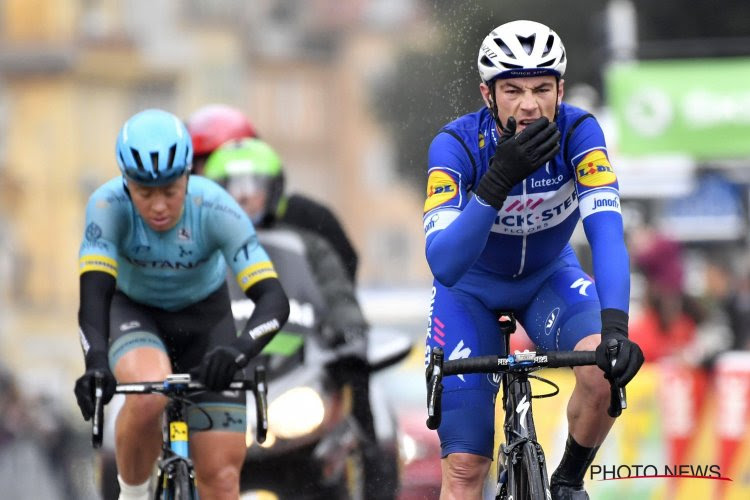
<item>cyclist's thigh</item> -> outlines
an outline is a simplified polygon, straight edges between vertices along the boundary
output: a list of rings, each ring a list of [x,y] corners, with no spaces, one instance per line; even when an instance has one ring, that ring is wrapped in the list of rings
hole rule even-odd
[[[531,301],[529,306],[520,312],[520,319],[530,338],[536,345],[547,350],[572,350],[581,339],[589,335],[599,333],[601,328],[600,305],[594,282],[579,266],[567,266],[558,270],[547,279]]]
[[[485,374],[470,374],[443,378],[442,423],[438,430],[443,456],[458,452],[477,454],[491,458],[493,454],[494,426],[494,401],[498,388],[497,376]],[[435,282],[426,342],[428,354],[434,346],[443,348],[446,360],[501,353],[503,344],[496,314],[489,310],[477,299],[469,295],[446,288]]]
[[[159,323],[174,350],[172,357],[176,371],[186,372],[199,365],[204,355],[212,348],[219,345],[228,345],[237,338],[227,287],[224,283],[220,288],[201,301],[177,312],[163,314],[159,319]],[[189,398],[198,405],[189,407],[188,412],[188,423],[192,431],[226,431],[244,434],[246,429],[245,391],[203,392]]]
[[[120,382],[127,382],[149,380],[159,380],[172,371],[166,347],[153,318],[152,308],[132,301],[123,292],[117,291],[113,297],[110,310],[110,337],[109,360],[110,365]]]

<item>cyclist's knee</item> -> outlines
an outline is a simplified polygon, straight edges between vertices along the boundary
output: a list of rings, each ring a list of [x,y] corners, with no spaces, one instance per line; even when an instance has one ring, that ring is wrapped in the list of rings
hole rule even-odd
[[[479,455],[464,453],[452,453],[445,458],[445,479],[455,486],[459,485],[468,486],[481,484],[484,480],[488,472],[490,464],[490,459]]]
[[[604,378],[601,370],[596,366],[584,366],[575,368],[576,384],[580,386],[581,392],[594,406],[607,406],[610,398],[610,383]]]
[[[222,464],[213,466],[206,470],[205,469],[196,471],[201,498],[237,498],[240,474],[240,470],[234,464]]]

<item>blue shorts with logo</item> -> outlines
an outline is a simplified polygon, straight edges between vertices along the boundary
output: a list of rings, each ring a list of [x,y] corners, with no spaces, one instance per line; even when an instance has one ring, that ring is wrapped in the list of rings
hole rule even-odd
[[[600,305],[593,280],[584,272],[574,258],[561,257],[534,273],[521,279],[493,278],[480,294],[468,292],[460,286],[446,288],[435,281],[426,343],[427,353],[437,346],[443,348],[446,360],[494,354],[504,354],[504,342],[499,328],[498,315],[500,311],[513,311],[518,321],[538,348],[546,350],[572,350],[579,341],[589,335],[599,333],[601,328]],[[458,452],[475,454],[493,458],[495,401],[499,386],[492,376],[484,373],[444,377],[442,403],[442,423],[438,430],[443,456]],[[488,278],[485,273],[481,278],[486,282]]]

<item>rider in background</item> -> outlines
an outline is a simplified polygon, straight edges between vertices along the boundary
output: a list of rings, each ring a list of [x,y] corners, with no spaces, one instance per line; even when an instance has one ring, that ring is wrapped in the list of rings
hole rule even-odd
[[[245,392],[222,392],[250,359],[259,353],[286,321],[290,307],[273,266],[258,240],[251,222],[237,204],[221,187],[201,177],[191,177],[192,141],[183,123],[173,114],[152,108],[134,115],[123,126],[117,139],[116,154],[121,174],[93,192],[87,205],[85,231],[80,250],[80,338],[85,357],[85,373],[76,381],[75,392],[83,417],[90,420],[94,409],[94,378],[104,377],[104,404],[112,398],[116,383],[162,380],[170,373],[195,370],[210,391],[196,396],[188,413],[192,453],[200,496],[202,500],[239,498],[239,473],[245,456]],[[149,481],[162,444],[161,416],[167,400],[160,395],[127,396],[116,422],[116,456],[122,500],[149,499]],[[254,311],[239,336],[235,331],[226,282],[228,264],[246,295],[256,303]]]
[[[357,254],[338,219],[328,207],[304,195],[283,193],[276,207],[276,218],[289,225],[314,231],[324,237],[339,255],[352,282],[355,281],[358,262]],[[217,148],[228,141],[237,139],[258,137],[256,129],[242,112],[232,107],[220,104],[211,104],[203,107],[194,112],[187,120],[186,125],[192,137],[195,154],[193,173],[203,175],[203,169],[207,158]]]
[[[285,178],[281,158],[268,144],[258,139],[243,139],[226,143],[209,156],[203,175],[223,185],[249,216],[260,233],[264,230],[285,230],[299,236],[304,246],[304,253],[320,293],[326,313],[321,331],[328,345],[333,347],[345,344],[359,344],[362,353],[366,353],[369,326],[357,300],[354,287],[340,258],[325,239],[315,232],[291,225],[278,217],[278,206],[284,198]],[[367,439],[364,450],[367,498],[378,499],[394,498],[397,485],[394,478],[389,476],[380,454],[369,399],[369,373],[360,366],[354,366],[339,375],[344,382],[351,384],[354,398],[352,412]],[[284,280],[284,269],[279,267],[278,272]],[[291,290],[287,290],[291,297],[295,295]]]
[[[559,36],[545,25],[530,21],[513,21],[497,27],[482,42],[478,57],[481,95],[486,106],[444,125],[429,148],[427,197],[423,217],[428,262],[435,279],[426,349],[442,346],[448,359],[502,353],[502,338],[498,323],[498,311],[512,310],[538,347],[548,350],[596,350],[597,366],[574,368],[576,385],[567,407],[569,433],[563,459],[550,478],[552,499],[588,499],[582,484],[587,470],[614,421],[607,413],[611,387],[602,375],[623,387],[634,377],[644,360],[640,348],[628,338],[629,266],[623,231],[617,180],[609,161],[602,131],[593,115],[562,102],[567,55]],[[444,381],[442,426],[438,429],[442,450],[442,499],[478,499],[493,456],[495,381],[484,375],[467,375]],[[591,250],[596,282],[583,271],[568,241],[581,218]],[[609,360],[606,345],[613,338],[619,347],[614,366]]]

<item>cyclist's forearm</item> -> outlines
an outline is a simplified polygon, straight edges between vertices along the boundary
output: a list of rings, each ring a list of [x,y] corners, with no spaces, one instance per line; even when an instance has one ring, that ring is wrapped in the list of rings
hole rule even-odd
[[[428,263],[433,274],[440,283],[446,286],[451,286],[457,282],[474,263],[483,251],[489,236],[490,230],[497,216],[497,210],[473,197],[455,220],[446,227],[435,234],[427,236],[426,255]]]
[[[109,310],[115,288],[115,278],[108,273],[96,271],[91,271],[82,274],[80,278],[80,304],[78,317],[80,332],[80,339],[86,361],[87,369],[93,355],[98,354],[99,358],[103,352],[106,356],[108,346]]]
[[[278,279],[274,278],[269,278],[259,282],[248,289],[245,294],[254,302],[255,307],[251,316],[246,323],[237,341],[239,349],[250,357],[256,355],[273,337],[287,321],[290,309],[289,300]]]
[[[629,256],[624,242],[622,220],[619,214],[611,212],[605,212],[584,219],[584,228],[591,247],[592,255],[593,270],[598,294],[602,309],[617,309],[627,313],[629,309],[630,283],[629,264]]]

